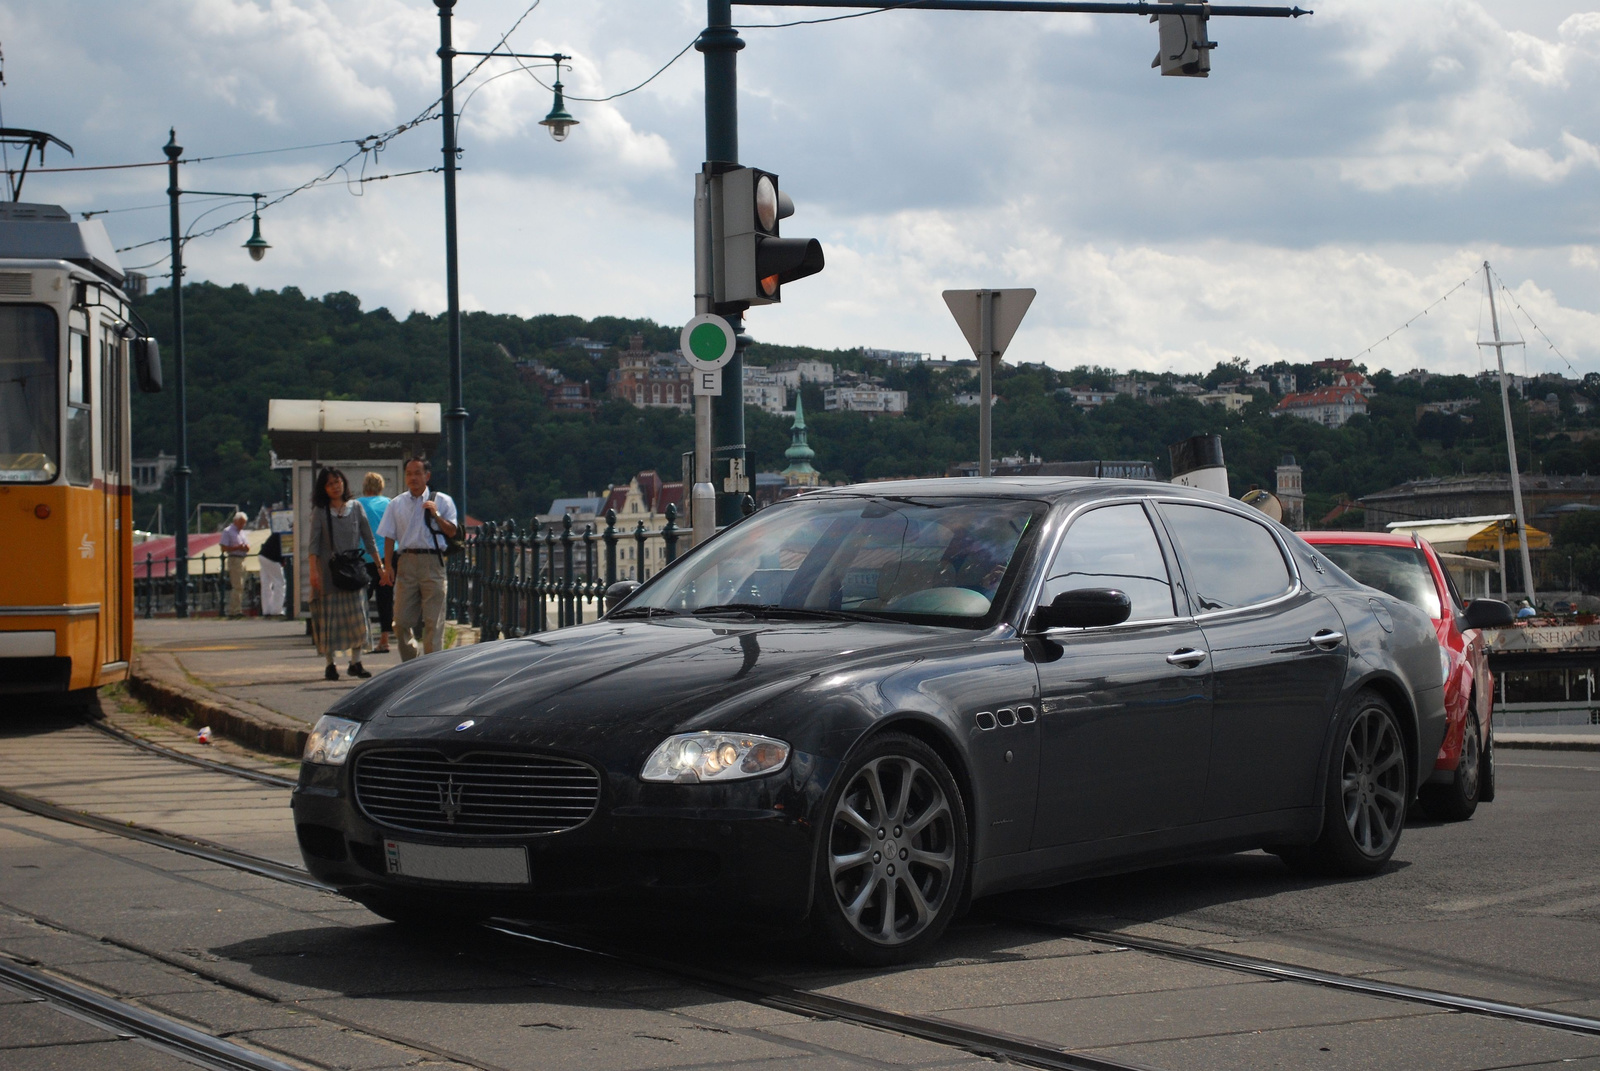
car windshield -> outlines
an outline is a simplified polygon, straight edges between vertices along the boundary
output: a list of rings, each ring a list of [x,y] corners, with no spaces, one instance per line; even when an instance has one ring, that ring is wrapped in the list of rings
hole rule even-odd
[[[53,482],[58,471],[57,320],[54,310],[41,305],[0,305],[0,482]]]
[[[794,500],[759,512],[669,570],[624,607],[623,612],[653,608],[679,613],[751,610],[849,614],[912,620],[932,617],[943,623],[976,625],[990,614],[1024,533],[1046,507],[1037,502],[1004,499],[820,496]]]
[[[1441,617],[1441,606],[1437,589],[1432,574],[1421,550],[1413,547],[1340,544],[1318,544],[1318,549],[1357,581],[1385,592],[1414,605],[1436,620]]]

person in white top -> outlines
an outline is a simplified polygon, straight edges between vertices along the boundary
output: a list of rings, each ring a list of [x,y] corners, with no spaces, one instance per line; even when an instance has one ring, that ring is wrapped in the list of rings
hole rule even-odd
[[[428,491],[431,465],[425,458],[411,458],[404,467],[406,491],[391,500],[379,524],[378,535],[387,539],[390,565],[395,587],[394,626],[403,662],[418,656],[419,639],[423,654],[440,650],[444,632],[446,581],[445,560],[446,540],[456,534],[458,527],[457,507],[448,495]]]
[[[239,618],[243,616],[243,599],[245,584],[245,562],[250,550],[244,530],[249,518],[244,512],[237,512],[222,532],[220,544],[226,558],[229,591],[227,613],[228,618]]]

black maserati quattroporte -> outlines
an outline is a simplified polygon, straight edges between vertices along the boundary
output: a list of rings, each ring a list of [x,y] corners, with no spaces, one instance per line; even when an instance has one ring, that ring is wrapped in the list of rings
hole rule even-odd
[[[922,954],[970,898],[1203,854],[1266,847],[1294,865],[1342,875],[1375,872],[1394,853],[1417,782],[1445,733],[1440,645],[1419,609],[1357,583],[1292,533],[1238,502],[1177,486],[1111,480],[1003,478],[884,483],[814,492],[759,511],[678,559],[593,624],[442,652],[394,669],[342,697],[315,726],[292,804],[300,842],[311,873],[388,918],[563,917],[599,906],[673,907],[688,917],[759,919],[791,929],[803,922],[857,962],[890,963]]]

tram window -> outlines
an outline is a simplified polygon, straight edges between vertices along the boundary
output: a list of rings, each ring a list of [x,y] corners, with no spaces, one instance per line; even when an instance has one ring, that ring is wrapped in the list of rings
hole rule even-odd
[[[102,467],[107,473],[120,475],[123,471],[121,422],[126,388],[122,355],[122,342],[114,331],[102,331],[100,346],[100,370]]]
[[[89,407],[90,396],[89,341],[87,334],[72,330],[69,335],[68,360],[68,404],[67,411],[65,473],[70,483],[85,486],[91,485],[93,476],[92,439],[92,417]]]
[[[59,456],[58,391],[58,320],[54,310],[42,305],[0,304],[0,482],[51,482],[57,477]]]

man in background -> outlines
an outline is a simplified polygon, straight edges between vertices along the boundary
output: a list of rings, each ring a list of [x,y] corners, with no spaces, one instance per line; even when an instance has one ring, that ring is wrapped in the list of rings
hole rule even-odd
[[[394,624],[403,662],[417,657],[419,638],[423,653],[433,653],[442,647],[444,625],[446,585],[445,555],[448,538],[456,534],[458,523],[456,505],[448,495],[430,491],[431,464],[424,458],[411,458],[404,467],[406,491],[390,501],[376,534],[388,540],[388,553],[395,590]]]
[[[286,590],[284,571],[282,565],[282,543],[280,534],[274,531],[263,544],[258,557],[261,594],[261,611],[263,617],[283,616]]]
[[[245,581],[245,559],[251,551],[244,530],[249,518],[243,511],[236,513],[229,524],[222,531],[220,544],[227,561],[229,595],[227,615],[230,619],[243,617],[243,600]]]

